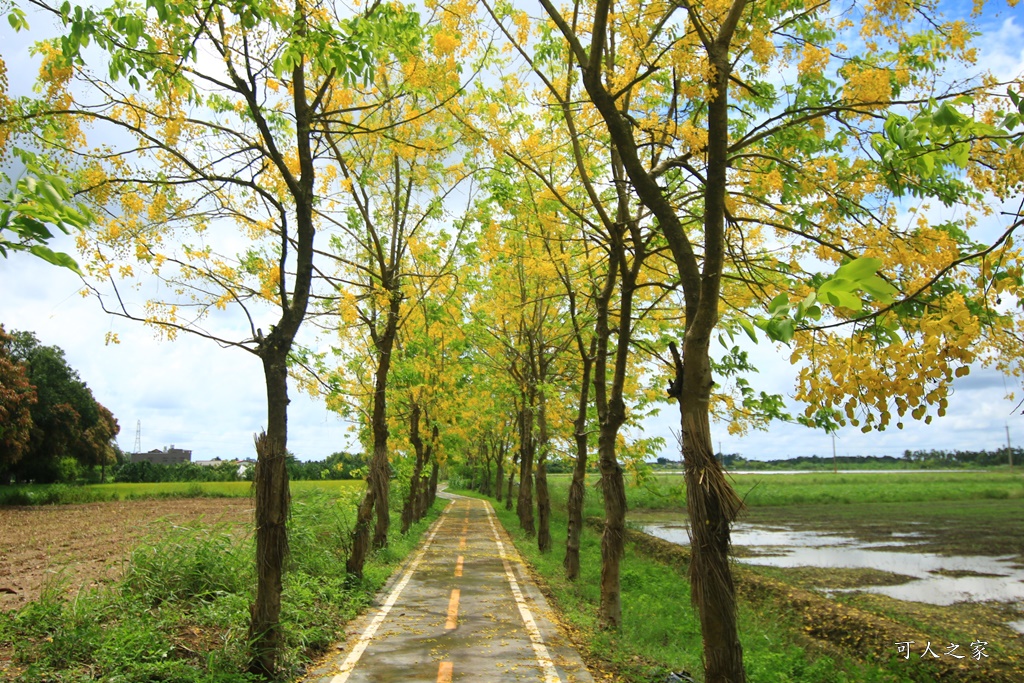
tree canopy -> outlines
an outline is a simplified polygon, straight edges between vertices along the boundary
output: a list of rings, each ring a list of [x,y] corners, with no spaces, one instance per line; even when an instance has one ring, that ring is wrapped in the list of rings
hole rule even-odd
[[[67,362],[63,350],[56,346],[45,346],[30,332],[17,330],[8,335],[0,326],[0,372],[2,376],[0,427],[0,479],[46,483],[66,480],[69,474],[62,462],[69,460],[85,467],[112,465],[116,463],[115,440],[120,428],[113,414],[96,400],[91,390]]]

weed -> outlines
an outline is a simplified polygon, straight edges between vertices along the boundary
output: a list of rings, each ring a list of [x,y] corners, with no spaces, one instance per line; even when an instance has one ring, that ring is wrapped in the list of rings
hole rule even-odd
[[[208,601],[220,595],[232,593],[244,593],[253,583],[252,551],[250,541],[232,534],[227,526],[212,526],[174,527],[160,539],[139,546],[131,555],[122,584],[123,588],[154,606],[164,601]]]

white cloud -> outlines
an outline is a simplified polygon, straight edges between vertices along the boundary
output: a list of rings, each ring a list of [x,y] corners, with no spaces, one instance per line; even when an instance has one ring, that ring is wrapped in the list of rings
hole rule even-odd
[[[266,425],[266,401],[261,362],[254,356],[238,349],[220,349],[215,343],[182,333],[174,342],[159,342],[150,328],[103,313],[94,297],[81,298],[82,281],[70,271],[54,267],[24,253],[0,261],[0,321],[7,329],[32,330],[44,345],[58,345],[101,403],[111,409],[121,426],[118,442],[125,451],[133,449],[137,420],[142,422],[142,449],[147,450],[172,445],[193,450],[194,459],[253,457],[252,435]],[[289,448],[301,459],[322,459],[334,451],[352,448],[344,423],[292,385],[289,412]],[[116,332],[122,343],[106,346],[104,339],[107,331]],[[53,244],[58,249],[71,249],[66,237]]]

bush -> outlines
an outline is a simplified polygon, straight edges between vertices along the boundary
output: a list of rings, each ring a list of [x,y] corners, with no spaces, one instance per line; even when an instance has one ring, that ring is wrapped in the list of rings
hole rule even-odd
[[[149,604],[154,606],[166,601],[207,601],[224,594],[233,593],[246,593],[254,583],[254,574],[251,560],[252,545],[250,540],[237,538],[226,526],[214,527],[175,527],[168,535],[152,544],[140,546],[132,553],[124,578],[123,589],[143,598]]]

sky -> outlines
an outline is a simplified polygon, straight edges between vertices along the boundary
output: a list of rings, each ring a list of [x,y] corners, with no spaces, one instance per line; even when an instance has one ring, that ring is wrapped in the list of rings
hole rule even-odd
[[[98,400],[113,412],[120,424],[119,446],[132,452],[138,430],[142,450],[172,446],[193,450],[193,459],[254,457],[253,435],[267,424],[262,368],[258,358],[237,348],[221,348],[212,342],[182,333],[174,342],[157,340],[153,329],[105,314],[95,299],[81,297],[82,280],[76,275],[21,253],[0,261],[0,321],[7,330],[32,330],[43,344],[59,346]],[[1005,398],[1008,391],[1022,392],[1019,380],[1007,379],[994,372],[975,368],[970,375],[955,382],[947,416],[927,425],[907,419],[905,429],[865,434],[850,426],[838,432],[834,447],[839,455],[901,455],[906,449],[996,449],[1006,445],[1007,431],[1014,446],[1024,444],[1024,416],[1013,412],[1016,402]],[[359,449],[347,424],[320,402],[298,392],[292,382],[289,412],[289,449],[302,460],[321,460],[336,451]],[[832,437],[797,425],[775,424],[769,432],[753,432],[741,438],[728,435],[724,424],[711,427],[718,450],[758,460],[832,453]],[[984,26],[980,65],[1006,77],[1024,72],[1024,19],[1006,9]],[[764,341],[747,349],[761,372],[750,379],[756,389],[792,395],[795,373],[778,348]],[[24,36],[16,35],[2,22],[3,53],[11,74],[12,88],[25,87],[25,77],[33,75]],[[678,429],[678,410],[666,403],[659,416],[644,422],[645,435],[666,438],[665,457],[678,458],[673,432]],[[74,251],[72,239],[61,235],[52,245],[56,250]],[[117,333],[120,344],[105,344],[107,332]]]

